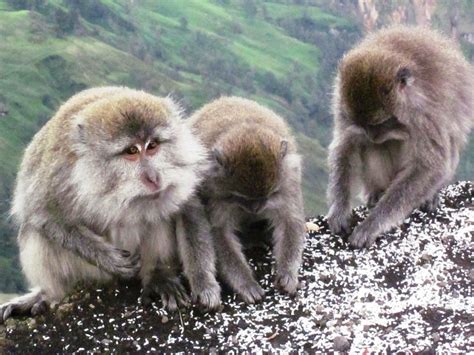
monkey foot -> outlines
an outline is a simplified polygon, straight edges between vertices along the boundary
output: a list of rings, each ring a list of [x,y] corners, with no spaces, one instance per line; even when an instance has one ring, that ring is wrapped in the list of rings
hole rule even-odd
[[[253,281],[253,282],[238,288],[236,291],[245,302],[251,304],[256,303],[262,300],[265,294],[265,292],[261,286],[255,281]]]
[[[219,284],[215,281],[210,283],[206,286],[201,286],[199,290],[192,290],[193,298],[193,302],[201,305],[209,310],[215,309],[221,305],[221,299],[220,294],[221,290]]]
[[[177,310],[179,306],[187,307],[190,303],[189,297],[179,277],[175,275],[175,277],[159,280],[155,279],[143,289],[141,297],[142,299],[142,304],[146,306],[150,305],[152,301],[159,297],[162,301],[164,307],[171,311]]]
[[[289,273],[282,272],[277,274],[275,282],[277,288],[293,297],[296,293],[298,288],[298,278],[293,275]]]
[[[36,316],[45,313],[49,308],[49,304],[41,291],[36,291],[31,293],[17,298],[7,303],[0,306],[0,324],[2,324],[9,318],[13,316]]]

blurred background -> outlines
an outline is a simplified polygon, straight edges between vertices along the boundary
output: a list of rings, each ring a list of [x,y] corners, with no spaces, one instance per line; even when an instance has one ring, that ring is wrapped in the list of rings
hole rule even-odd
[[[325,192],[327,180],[326,149],[331,137],[330,99],[332,83],[338,60],[368,32],[393,23],[406,23],[432,26],[457,39],[469,61],[474,61],[474,0],[275,0],[80,0],[0,0],[0,293],[22,293],[26,288],[17,259],[16,232],[7,217],[16,171],[26,144],[67,98],[84,88],[107,85],[124,85],[145,90],[158,95],[172,94],[189,113],[211,100],[222,95],[238,95],[253,99],[275,110],[289,121],[297,137],[304,160],[304,186],[306,214],[310,216],[326,213]],[[457,179],[474,179],[474,142],[472,138],[458,169]]]

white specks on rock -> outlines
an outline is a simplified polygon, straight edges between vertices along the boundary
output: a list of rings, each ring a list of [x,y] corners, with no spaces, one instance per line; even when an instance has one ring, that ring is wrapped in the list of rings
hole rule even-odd
[[[8,330],[7,337],[17,342],[32,338],[22,349],[34,351],[77,352],[82,348],[90,352],[224,352],[232,350],[238,352],[288,352],[292,351],[369,353],[388,352],[474,352],[468,329],[474,325],[472,287],[474,276],[474,201],[474,191],[471,183],[466,182],[448,187],[442,194],[441,207],[430,215],[417,210],[408,217],[403,225],[384,236],[370,250],[351,250],[343,237],[330,235],[325,219],[321,217],[309,220],[312,231],[308,236],[300,275],[302,287],[294,299],[279,293],[273,287],[274,263],[270,249],[250,252],[249,258],[259,281],[267,294],[260,304],[246,305],[233,294],[224,294],[222,307],[215,313],[204,312],[195,307],[169,313],[154,303],[146,310],[138,301],[139,287],[120,286],[115,290],[100,289],[76,303],[74,308],[67,306],[60,321],[53,315],[31,332],[26,333],[19,328]],[[366,208],[357,208],[355,214],[359,220],[368,214]],[[48,336],[53,347],[47,347],[42,336]]]

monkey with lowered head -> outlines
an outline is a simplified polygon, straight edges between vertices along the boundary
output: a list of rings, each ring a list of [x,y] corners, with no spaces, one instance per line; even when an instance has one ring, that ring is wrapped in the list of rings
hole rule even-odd
[[[181,260],[194,297],[207,307],[216,307],[220,301],[220,288],[215,278],[214,251],[208,223],[195,207],[197,199],[193,195],[205,169],[207,160],[206,151],[180,117],[180,108],[169,98],[160,98],[143,92],[121,87],[106,87],[86,90],[70,98],[56,114],[35,136],[25,152],[18,176],[11,214],[20,226],[18,238],[21,264],[33,291],[0,307],[0,322],[15,314],[36,314],[47,309],[48,304],[59,301],[79,282],[104,282],[115,276],[127,278],[139,275],[143,286],[143,303],[156,296],[161,297],[166,307],[173,309],[189,300],[176,271]],[[198,212],[180,214],[188,209]]]
[[[335,123],[334,136],[329,151],[330,173],[328,195],[330,209],[328,216],[329,226],[334,233],[348,232],[351,212],[350,201],[357,182],[361,182],[365,198],[373,208],[367,218],[355,228],[349,238],[350,245],[358,248],[371,246],[379,235],[400,223],[412,210],[421,206],[434,209],[437,204],[437,193],[454,175],[462,148],[466,145],[469,133],[474,123],[474,70],[453,42],[432,30],[414,27],[397,26],[383,30],[368,36],[361,44],[346,54],[340,63],[335,85],[333,107]]]
[[[242,250],[242,243],[237,234],[244,232],[247,226],[264,219],[270,224],[276,267],[276,286],[289,294],[295,294],[298,284],[298,272],[301,262],[304,243],[304,214],[301,187],[301,164],[295,143],[284,120],[273,112],[250,100],[234,97],[224,97],[211,102],[192,115],[189,123],[205,145],[211,150],[214,159],[213,166],[202,187],[202,197],[206,204],[216,248],[218,272],[225,282],[248,303],[259,301],[264,295],[264,291],[256,281]]]

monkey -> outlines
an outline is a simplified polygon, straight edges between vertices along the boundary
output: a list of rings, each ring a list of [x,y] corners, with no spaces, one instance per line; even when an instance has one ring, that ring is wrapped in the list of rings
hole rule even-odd
[[[302,253],[304,246],[304,212],[301,185],[301,158],[297,151],[296,144],[285,121],[272,111],[251,100],[237,97],[222,97],[205,105],[189,118],[189,124],[211,153],[211,167],[199,192],[207,211],[215,243],[218,275],[247,303],[255,303],[263,298],[265,292],[256,280],[243,252],[242,239],[238,237],[253,224],[263,221],[269,224],[274,257],[276,261],[276,276],[275,283],[278,288],[291,295],[296,294],[298,283],[298,273],[302,260]]]
[[[395,26],[373,33],[343,57],[339,65],[335,83],[332,107],[334,120],[333,139],[329,147],[328,222],[331,231],[336,234],[350,232],[351,196],[359,190],[372,208],[367,218],[354,228],[349,237],[349,244],[356,248],[370,247],[381,234],[397,226],[416,208],[423,207],[429,211],[437,208],[438,191],[453,178],[459,161],[460,153],[466,144],[474,122],[474,75],[472,66],[466,61],[454,42],[433,30],[419,27]]]
[[[17,178],[12,204],[11,215],[19,227],[18,240],[22,269],[32,289],[31,293],[0,306],[0,318],[2,322],[12,315],[36,315],[47,310],[50,305],[58,302],[79,283],[104,283],[115,277],[129,279],[138,276],[142,283],[142,299],[144,304],[151,302],[153,297],[161,297],[165,307],[172,310],[189,302],[189,297],[177,273],[180,262],[189,282],[194,299],[210,309],[220,304],[220,287],[216,279],[215,256],[209,224],[194,206],[200,203],[195,196],[195,191],[203,176],[207,165],[207,154],[205,148],[186,125],[179,106],[169,97],[163,98],[125,87],[102,87],[85,90],[70,98],[34,137],[25,151]],[[189,208],[196,212],[188,213]]]

